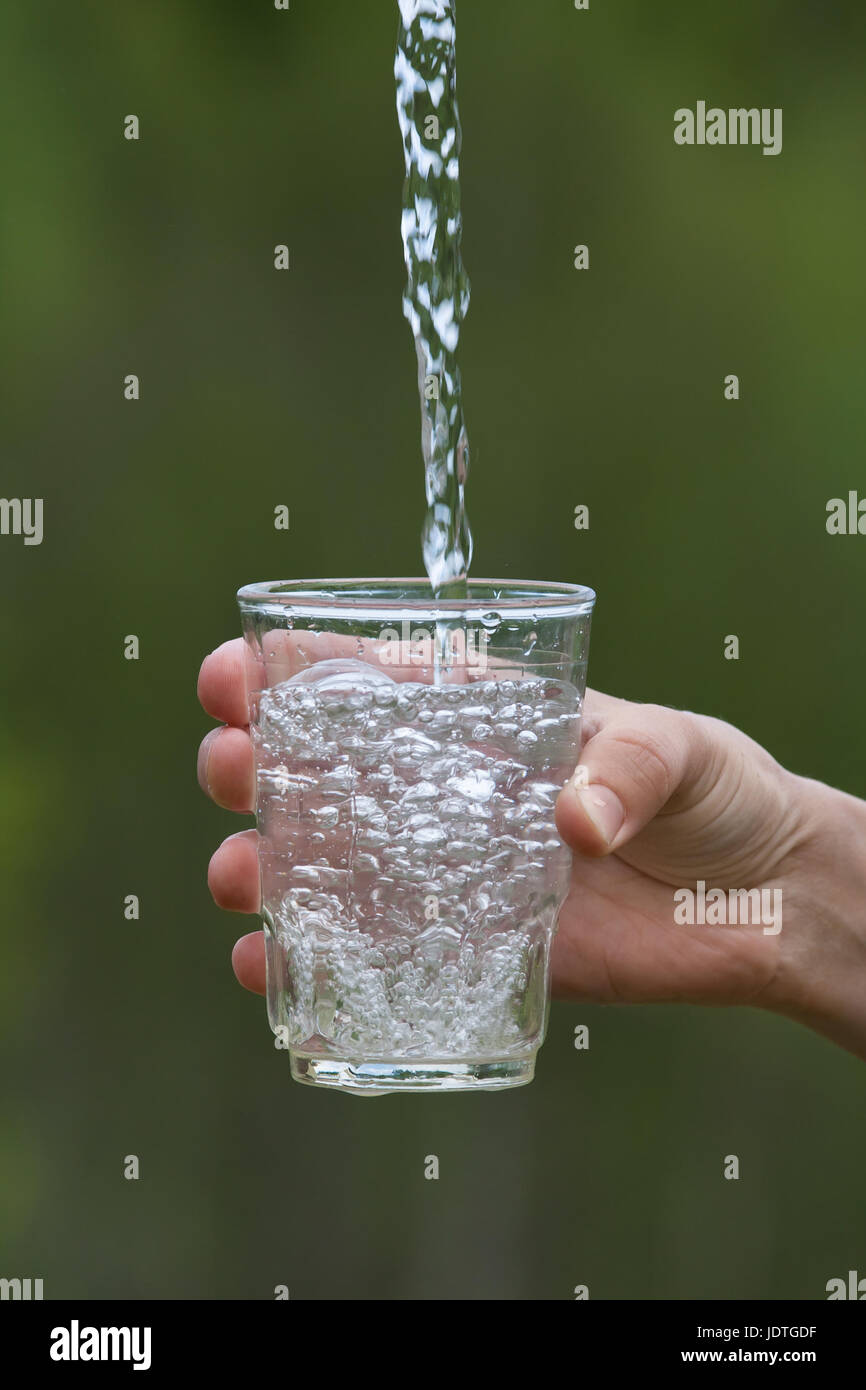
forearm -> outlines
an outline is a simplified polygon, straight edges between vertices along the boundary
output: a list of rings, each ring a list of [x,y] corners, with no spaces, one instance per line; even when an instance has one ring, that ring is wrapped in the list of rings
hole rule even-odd
[[[786,923],[774,1007],[866,1060],[866,802],[818,783],[798,777],[797,784],[806,806],[806,833],[795,854],[785,890],[791,901],[785,903]]]

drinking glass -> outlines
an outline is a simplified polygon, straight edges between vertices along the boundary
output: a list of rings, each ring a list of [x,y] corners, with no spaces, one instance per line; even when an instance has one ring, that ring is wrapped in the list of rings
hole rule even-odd
[[[243,587],[238,596],[244,630],[251,734],[255,753],[258,845],[270,1023],[298,1081],[368,1095],[415,1091],[494,1090],[531,1082],[548,1019],[550,946],[569,881],[571,857],[554,828],[554,801],[577,763],[594,592],[580,585],[471,579],[464,598],[435,599],[426,579],[350,579],[259,583]]]

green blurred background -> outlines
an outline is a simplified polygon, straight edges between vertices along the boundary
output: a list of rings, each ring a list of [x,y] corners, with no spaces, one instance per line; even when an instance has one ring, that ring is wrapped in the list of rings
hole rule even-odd
[[[255,579],[418,572],[423,497],[414,353],[400,305],[404,276],[398,226],[403,165],[391,78],[397,7],[387,0],[294,0],[287,14],[263,0],[13,3],[1,16],[3,495],[45,498],[44,544],[2,537],[2,1014],[6,1092],[0,1142],[0,1275],[44,1277],[46,1297],[270,1298],[281,1283],[297,1298],[569,1298],[580,1283],[596,1298],[824,1298],[827,1279],[866,1268],[864,1065],[792,1024],[746,1010],[555,1007],[536,1083],[510,1095],[358,1101],[293,1085],[258,1001],[234,983],[228,952],[243,923],[216,910],[204,882],[209,853],[242,822],[206,803],[194,780],[195,746],[209,725],[194,697],[203,654],[239,630],[234,591]],[[826,535],[827,499],[864,489],[864,7],[823,0],[623,0],[576,13],[570,0],[462,0],[458,11],[466,262],[474,289],[462,356],[472,463],[468,502],[477,545],[474,574],[586,581],[599,591],[590,681],[611,693],[701,710],[736,722],[790,767],[864,795],[864,538]],[[784,152],[676,147],[672,113],[696,103],[784,108]],[[122,399],[126,373],[141,376],[141,401]],[[275,244],[290,245],[292,270],[273,270]],[[126,894],[141,895],[141,921],[123,920]],[[577,242],[590,244],[591,271],[573,270]],[[741,636],[740,662],[722,659],[726,634]],[[590,1051],[573,1050],[575,1024],[590,1024]],[[724,401],[723,378],[738,373],[742,400]],[[123,1180],[124,1155],[140,1156],[140,1181]],[[123,637],[140,636],[141,660],[123,660]],[[278,503],[291,507],[290,532],[272,529]],[[140,141],[122,139],[126,114],[140,116]],[[740,1155],[740,1181],[721,1178],[728,1153]],[[573,529],[576,504],[590,506],[590,531]],[[424,1181],[424,1156],[436,1153],[442,1178]]]

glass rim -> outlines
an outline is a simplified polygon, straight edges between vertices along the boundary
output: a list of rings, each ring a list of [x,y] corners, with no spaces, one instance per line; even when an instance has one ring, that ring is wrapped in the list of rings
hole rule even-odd
[[[438,599],[431,595],[428,578],[406,577],[402,578],[343,578],[256,582],[243,586],[236,594],[241,613],[271,613],[275,615],[289,609],[312,616],[382,614],[387,617],[402,612],[415,616],[472,617],[493,611],[502,616],[572,617],[592,614],[597,594],[589,587],[571,583],[528,580],[471,578],[467,581],[468,597],[459,599]],[[411,597],[406,596],[406,589],[414,591]]]

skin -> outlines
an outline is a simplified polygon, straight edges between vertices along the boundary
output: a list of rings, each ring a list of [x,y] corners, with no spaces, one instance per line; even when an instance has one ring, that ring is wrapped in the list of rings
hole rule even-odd
[[[597,1003],[681,1002],[762,1007],[799,1021],[866,1060],[866,802],[784,770],[759,744],[720,720],[654,705],[636,704],[592,691],[587,693],[579,771],[558,797],[558,831],[575,854],[571,890],[561,912],[551,960],[555,997]],[[222,725],[205,736],[198,754],[198,778],[203,789],[220,806],[249,816],[254,807],[254,763],[249,734],[244,642],[236,638],[204,658],[197,688],[203,708]],[[709,888],[782,890],[782,930],[766,934],[760,925],[677,925],[673,891],[695,886],[702,879]],[[227,838],[209,861],[208,884],[220,908],[252,915],[260,909],[255,830],[244,830]],[[261,995],[265,990],[264,941],[259,930],[238,939],[231,959],[242,986]],[[419,680],[417,670],[405,669],[396,678]]]

